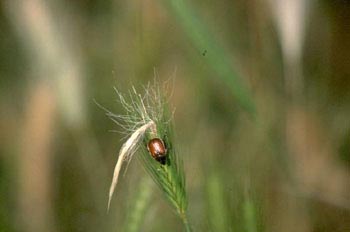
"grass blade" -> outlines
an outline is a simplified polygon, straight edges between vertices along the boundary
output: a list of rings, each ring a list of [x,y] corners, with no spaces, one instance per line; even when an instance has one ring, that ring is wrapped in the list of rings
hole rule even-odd
[[[173,14],[187,35],[200,52],[208,51],[207,59],[208,63],[211,67],[228,86],[241,106],[247,111],[253,115],[255,115],[255,105],[251,96],[247,89],[244,85],[237,72],[232,67],[229,56],[212,35],[212,34],[199,19],[194,10],[183,0],[161,0]]]

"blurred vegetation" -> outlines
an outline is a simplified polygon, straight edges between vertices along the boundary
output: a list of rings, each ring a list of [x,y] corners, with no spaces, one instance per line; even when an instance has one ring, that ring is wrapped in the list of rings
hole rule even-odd
[[[119,149],[123,142],[122,134],[109,132],[121,129],[105,116],[94,100],[117,114],[123,113],[112,86],[127,94],[133,84],[139,90],[156,75],[160,82],[173,80],[174,90],[171,103],[176,109],[174,116],[177,152],[183,157],[189,203],[188,212],[193,231],[331,231],[350,232],[350,5],[348,1],[305,1],[297,0],[275,1],[251,1],[147,0],[142,1],[56,0],[3,0],[0,4],[0,231],[182,231],[182,225],[159,191],[136,159],[130,165],[126,174],[118,184],[110,212],[106,214],[108,191]]]

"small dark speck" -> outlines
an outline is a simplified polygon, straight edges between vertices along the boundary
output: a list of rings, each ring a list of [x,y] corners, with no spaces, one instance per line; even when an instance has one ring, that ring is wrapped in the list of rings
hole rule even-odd
[[[207,54],[207,50],[204,50],[202,54],[204,56]]]

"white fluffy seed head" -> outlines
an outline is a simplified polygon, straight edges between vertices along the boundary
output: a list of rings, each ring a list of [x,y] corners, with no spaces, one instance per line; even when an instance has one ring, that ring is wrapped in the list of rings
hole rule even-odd
[[[119,99],[119,102],[124,109],[126,113],[125,115],[117,115],[106,109],[98,104],[102,109],[106,111],[106,115],[122,128],[122,133],[126,135],[127,140],[122,146],[119,152],[118,160],[114,170],[113,178],[109,192],[108,207],[107,212],[109,209],[113,193],[117,184],[123,161],[129,163],[137,150],[143,137],[147,131],[151,137],[156,137],[158,132],[156,124],[164,119],[164,101],[163,92],[155,79],[154,86],[149,84],[144,87],[145,95],[140,95],[133,86],[129,94],[125,96],[115,88],[117,94]]]

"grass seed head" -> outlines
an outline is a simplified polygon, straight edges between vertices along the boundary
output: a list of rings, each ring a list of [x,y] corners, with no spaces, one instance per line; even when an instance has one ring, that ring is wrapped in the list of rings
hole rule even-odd
[[[117,115],[107,111],[107,115],[123,129],[127,139],[120,149],[117,163],[114,170],[113,178],[109,193],[108,208],[109,209],[113,193],[115,189],[123,161],[130,162],[139,147],[142,153],[139,156],[146,170],[163,193],[163,194],[183,222],[189,232],[190,231],[187,216],[187,197],[185,189],[185,177],[181,158],[177,155],[173,144],[172,127],[171,123],[172,113],[170,113],[166,96],[164,95],[168,90],[163,91],[155,80],[152,86],[150,84],[144,87],[144,95],[139,94],[133,86],[127,97],[123,95],[115,88],[116,92],[119,97],[119,101],[124,108],[126,113],[125,115]],[[160,142],[153,150],[148,147],[149,141],[154,141],[156,137]],[[161,156],[162,162],[156,160]]]
[[[147,130],[150,136],[154,137],[158,135],[156,122],[163,118],[163,105],[160,94],[160,89],[159,87],[152,89],[149,84],[144,88],[145,92],[144,96],[138,93],[134,87],[132,87],[132,91],[130,91],[128,97],[125,96],[115,88],[118,98],[126,113],[125,115],[119,115],[115,114],[98,104],[102,109],[106,111],[106,115],[110,118],[124,130],[122,132],[127,139],[120,149],[118,159],[114,169],[113,177],[109,192],[107,211],[109,211],[111,200],[116,187],[123,162],[129,163],[137,150]]]

